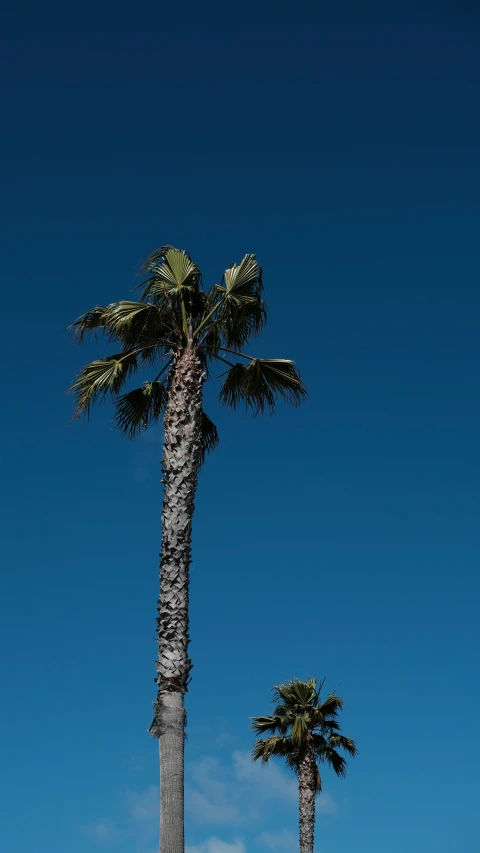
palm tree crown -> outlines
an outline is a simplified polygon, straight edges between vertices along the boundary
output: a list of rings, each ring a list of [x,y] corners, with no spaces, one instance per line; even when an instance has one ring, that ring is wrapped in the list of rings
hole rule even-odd
[[[233,264],[225,270],[220,284],[214,284],[207,292],[203,289],[200,269],[185,251],[164,245],[149,256],[143,267],[148,276],[140,285],[139,301],[122,301],[90,309],[72,324],[79,342],[89,333],[102,329],[109,340],[117,344],[117,351],[111,355],[94,361],[84,367],[72,387],[77,399],[76,415],[89,412],[92,404],[110,394],[114,397],[116,426],[131,438],[162,416],[167,402],[169,383],[178,355],[190,347],[200,358],[204,376],[208,377],[212,363],[216,361],[227,366],[219,396],[221,402],[234,408],[243,403],[257,414],[274,407],[277,396],[297,405],[305,395],[305,389],[294,362],[284,359],[259,359],[240,352],[245,344],[262,329],[266,320],[266,307],[262,297],[262,270],[253,254],[246,255],[239,265]],[[204,412],[201,427],[201,457],[218,443],[217,429]],[[126,383],[142,366],[158,367],[151,379],[135,389],[122,393]]]
[[[354,740],[341,734],[338,717],[343,707],[343,700],[333,693],[321,702],[320,694],[323,683],[317,689],[317,681],[312,678],[305,682],[296,679],[274,688],[274,699],[276,705],[272,716],[254,717],[252,727],[258,736],[253,752],[254,760],[261,759],[264,764],[273,756],[282,756],[289,766],[297,775],[307,753],[311,751],[312,756],[315,760],[313,784],[316,793],[321,792],[322,782],[318,764],[324,763],[330,765],[338,776],[346,776],[346,760],[337,750],[342,749],[353,757],[357,755],[357,748]]]

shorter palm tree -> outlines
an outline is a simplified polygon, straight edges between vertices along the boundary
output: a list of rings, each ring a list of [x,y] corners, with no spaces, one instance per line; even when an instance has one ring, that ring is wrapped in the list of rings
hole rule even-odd
[[[357,755],[357,748],[353,739],[342,736],[337,718],[343,706],[343,699],[332,693],[322,703],[320,696],[323,683],[317,688],[317,681],[312,678],[305,682],[296,679],[284,684],[274,687],[275,708],[272,716],[254,717],[252,727],[258,736],[253,751],[253,759],[267,763],[272,756],[282,756],[298,778],[299,796],[300,853],[313,853],[314,842],[315,798],[322,788],[319,764],[329,764],[338,776],[344,777],[346,773],[346,760],[337,750],[342,749],[353,757]]]

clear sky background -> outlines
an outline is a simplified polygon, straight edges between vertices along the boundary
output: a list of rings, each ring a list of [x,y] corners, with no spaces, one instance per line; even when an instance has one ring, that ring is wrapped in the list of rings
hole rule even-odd
[[[297,833],[296,785],[280,766],[262,770],[250,764],[249,716],[269,712],[271,685],[294,676],[321,676],[345,698],[344,731],[357,739],[361,754],[341,783],[327,774],[317,822],[317,853],[467,853],[478,850],[479,672],[479,336],[480,14],[473,3],[264,3],[188,3],[11,4],[2,21],[1,250],[2,293],[1,732],[0,848],[6,853],[152,853],[157,840],[157,746],[147,735],[154,695],[154,626],[159,547],[161,430],[154,431],[133,444],[115,434],[107,406],[86,422],[70,424],[73,404],[65,392],[83,362],[108,352],[107,346],[75,348],[65,327],[91,305],[129,297],[142,256],[161,242],[186,248],[202,268],[206,284],[218,281],[226,265],[253,251],[263,265],[270,324],[253,352],[296,359],[311,395],[308,404],[259,421],[220,410],[210,389],[207,410],[218,423],[222,444],[202,472],[195,515],[191,607],[193,681],[188,695],[187,836],[189,853],[292,853]]]

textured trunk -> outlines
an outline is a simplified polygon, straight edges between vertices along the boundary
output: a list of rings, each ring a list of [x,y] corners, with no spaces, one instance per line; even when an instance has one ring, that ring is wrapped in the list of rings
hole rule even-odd
[[[308,747],[305,755],[301,762],[298,773],[299,789],[299,817],[300,839],[300,853],[313,853],[314,847],[315,800],[315,759],[312,747]]]
[[[200,360],[193,349],[187,348],[177,358],[170,387],[164,422],[164,455],[163,459],[164,491],[162,522],[162,542],[157,627],[158,656],[157,665],[157,697],[154,707],[154,719],[150,728],[151,733],[160,739],[161,814],[160,825],[160,853],[184,853],[184,733],[185,725],[184,694],[187,689],[191,664],[188,654],[189,634],[188,602],[189,598],[189,570],[191,558],[191,529],[201,444],[202,387],[203,377]]]
[[[160,849],[163,853],[169,851],[176,853],[184,853],[184,743],[185,713],[183,705],[183,693],[176,691],[162,694],[162,730],[160,738]]]

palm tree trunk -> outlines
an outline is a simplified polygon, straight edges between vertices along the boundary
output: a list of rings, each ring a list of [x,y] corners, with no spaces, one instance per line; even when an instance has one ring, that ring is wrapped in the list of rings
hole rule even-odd
[[[164,421],[164,451],[162,464],[164,476],[164,492],[162,522],[162,542],[157,627],[158,657],[156,666],[158,690],[150,732],[160,740],[160,786],[161,790],[160,853],[184,853],[184,736],[185,724],[184,695],[187,689],[191,664],[188,654],[189,634],[189,570],[191,559],[191,530],[200,455],[201,437],[202,390],[203,376],[201,362],[190,345],[177,358],[170,386]]]
[[[162,728],[159,741],[160,759],[160,851],[173,851],[180,853],[184,853],[184,751],[185,729],[185,713],[183,705],[184,698],[183,693],[176,691],[166,692],[162,696]]]
[[[301,762],[298,771],[299,793],[299,817],[300,839],[300,853],[313,853],[314,847],[315,801],[315,758],[313,753],[313,749],[309,746],[304,757]]]

